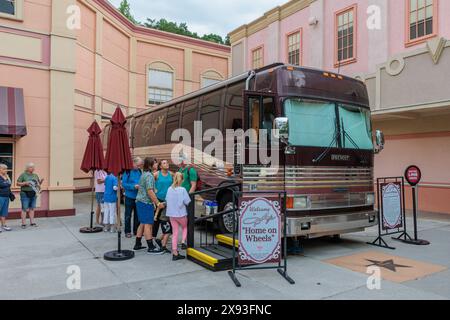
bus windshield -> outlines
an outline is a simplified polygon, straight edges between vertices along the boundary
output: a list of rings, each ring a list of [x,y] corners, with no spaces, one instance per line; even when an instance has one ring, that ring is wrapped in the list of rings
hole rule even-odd
[[[289,130],[289,142],[295,146],[326,147],[372,150],[373,146],[371,135],[371,129],[370,114],[369,110],[354,106],[321,101],[308,100],[295,98],[285,100],[284,107],[285,114],[290,123]]]

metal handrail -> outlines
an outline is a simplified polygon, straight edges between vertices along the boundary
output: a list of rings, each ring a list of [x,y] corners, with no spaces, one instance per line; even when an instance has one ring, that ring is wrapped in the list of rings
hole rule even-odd
[[[202,190],[189,194],[192,196],[200,195],[206,193],[207,193],[224,189],[231,187],[234,187],[241,186],[241,183],[235,183],[233,184],[226,184],[216,187],[204,190]]]
[[[195,224],[200,223],[198,222],[209,220],[218,216],[223,215],[227,213],[233,212],[236,210],[234,208],[230,210],[225,211],[216,213],[212,215],[207,216],[196,219],[195,216],[195,196],[216,191],[223,190],[229,188],[239,187],[243,184],[239,183],[234,183],[232,184],[224,184],[220,186],[208,189],[195,192],[190,194],[191,202],[188,208],[188,238],[187,240],[189,248],[193,248],[195,240],[194,237],[194,230]],[[207,243],[207,237],[206,240]]]
[[[204,217],[198,218],[195,219],[195,223],[201,222],[207,220],[215,218],[226,214],[231,213],[237,211],[234,209],[230,209],[225,211],[220,212],[210,215]]]

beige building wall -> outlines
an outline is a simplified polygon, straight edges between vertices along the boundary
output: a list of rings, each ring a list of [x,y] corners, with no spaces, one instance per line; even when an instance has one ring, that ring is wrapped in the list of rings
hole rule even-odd
[[[0,86],[24,89],[25,114],[28,133],[25,137],[0,137],[0,143],[13,144],[13,180],[17,179],[27,162],[33,161],[37,167],[37,173],[45,179],[37,210],[39,216],[73,215],[73,192],[88,190],[90,177],[79,170],[88,137],[86,130],[94,119],[105,125],[118,105],[127,115],[152,106],[148,104],[148,67],[171,71],[174,75],[174,97],[200,89],[203,76],[220,80],[228,78],[231,68],[229,47],[145,28],[134,26],[106,1],[88,0],[15,0],[21,11],[15,16],[0,15]],[[16,218],[19,205],[17,200],[12,206],[12,216]],[[20,190],[14,187],[16,193]]]

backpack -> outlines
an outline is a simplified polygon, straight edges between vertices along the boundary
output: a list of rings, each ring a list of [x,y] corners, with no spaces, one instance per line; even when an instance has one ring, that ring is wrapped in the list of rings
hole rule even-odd
[[[196,192],[199,191],[201,191],[203,186],[203,183],[198,174],[198,172],[197,171],[198,180],[197,178],[196,185]],[[196,170],[194,169],[196,168],[192,168],[194,167],[188,165],[187,168],[189,181],[190,179],[189,171],[192,169]],[[180,169],[180,173],[182,171],[181,167]]]

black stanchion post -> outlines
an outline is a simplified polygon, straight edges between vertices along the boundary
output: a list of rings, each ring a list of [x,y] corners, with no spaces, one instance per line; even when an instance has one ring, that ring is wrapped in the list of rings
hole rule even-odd
[[[232,254],[232,271],[229,271],[228,273],[234,283],[236,287],[241,287],[241,285],[239,281],[236,276],[236,249],[235,245],[236,237],[236,209],[237,211],[236,204],[236,191],[233,190],[233,198],[232,196],[233,202],[233,211],[234,209],[233,216],[233,233]]]
[[[417,214],[417,190],[415,185],[413,188],[412,186],[412,190],[413,208],[413,214],[414,232],[414,240],[418,241],[418,237]]]
[[[188,207],[188,235],[187,244],[189,248],[193,248],[195,243],[195,196],[191,194],[190,195],[191,201]]]
[[[428,245],[431,243],[426,240],[418,239],[418,235],[417,212],[417,191],[417,187],[421,180],[422,176],[421,170],[416,166],[412,165],[407,168],[405,172],[405,177],[408,183],[412,186],[413,215],[414,239],[407,239],[403,240],[404,243],[418,245]]]

